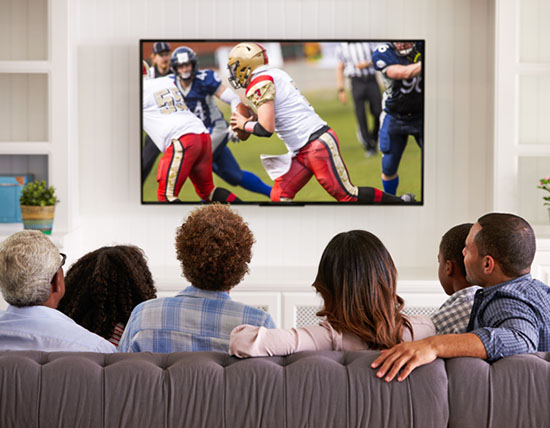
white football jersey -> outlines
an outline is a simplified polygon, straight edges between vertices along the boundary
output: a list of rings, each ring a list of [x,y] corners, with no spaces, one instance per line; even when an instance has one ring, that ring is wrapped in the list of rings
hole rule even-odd
[[[182,135],[189,134],[197,134],[208,133],[201,120],[194,115],[187,107],[182,96],[174,83],[173,78],[167,77],[153,79],[143,79],[143,127],[146,132],[161,151],[164,153],[174,139],[179,139]]]
[[[290,152],[294,154],[307,143],[310,135],[327,124],[316,113],[313,108],[297,88],[292,79],[287,73],[279,69],[262,66],[256,69],[246,91],[246,96],[257,107],[268,101],[274,101],[275,130],[280,139],[284,142]]]

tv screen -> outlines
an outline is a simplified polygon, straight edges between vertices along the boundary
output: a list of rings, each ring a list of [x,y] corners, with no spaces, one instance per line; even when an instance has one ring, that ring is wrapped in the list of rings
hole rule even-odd
[[[425,44],[422,40],[140,40],[141,101],[141,158],[142,204],[199,203],[213,200],[268,205],[336,204],[423,205],[423,153]]]

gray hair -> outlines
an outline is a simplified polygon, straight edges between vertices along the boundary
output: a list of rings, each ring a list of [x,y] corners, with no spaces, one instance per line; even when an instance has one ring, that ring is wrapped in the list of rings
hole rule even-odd
[[[49,299],[51,282],[56,272],[60,269],[61,261],[59,251],[49,238],[39,231],[25,230],[11,235],[0,244],[0,289],[5,300],[10,304],[16,306],[31,306],[42,305]]]

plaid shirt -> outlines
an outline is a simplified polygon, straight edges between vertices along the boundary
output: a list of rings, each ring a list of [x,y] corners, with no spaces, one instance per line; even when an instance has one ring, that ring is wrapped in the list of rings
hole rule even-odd
[[[259,309],[231,300],[229,293],[217,291],[208,291],[189,286],[174,297],[155,299],[143,302],[134,308],[123,334],[118,348],[118,352],[158,352],[163,353],[193,351],[228,351],[230,333],[234,327],[244,324],[274,328],[274,323],[270,315]]]
[[[470,286],[452,294],[432,316],[431,314],[431,319],[436,329],[436,334],[440,335],[445,334],[456,334],[465,333],[468,325],[475,294],[480,287],[476,286]]]
[[[481,289],[476,292],[470,320],[467,331],[473,333],[479,337],[485,347],[489,363],[506,356],[524,353],[532,353],[538,351],[550,351],[550,287],[526,274],[515,279],[493,286]]]

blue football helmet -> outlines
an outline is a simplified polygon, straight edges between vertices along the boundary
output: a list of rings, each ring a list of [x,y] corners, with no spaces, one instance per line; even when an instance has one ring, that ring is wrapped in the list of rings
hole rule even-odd
[[[181,46],[174,50],[171,56],[171,60],[170,64],[172,72],[180,77],[185,80],[192,78],[196,74],[198,67],[198,60],[195,52],[190,48],[185,46]],[[184,75],[178,73],[177,67],[188,63],[192,64],[192,69],[190,73]]]

